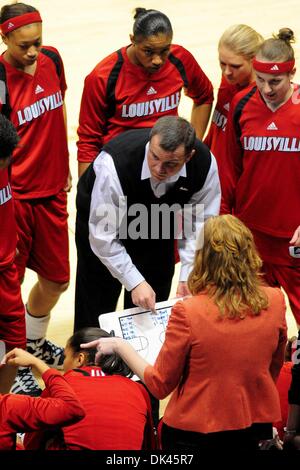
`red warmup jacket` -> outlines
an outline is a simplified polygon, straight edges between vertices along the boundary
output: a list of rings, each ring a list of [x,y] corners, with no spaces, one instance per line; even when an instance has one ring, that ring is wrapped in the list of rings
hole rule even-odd
[[[221,213],[231,213],[231,211],[251,229],[273,237],[290,239],[299,223],[299,216],[300,194],[299,188],[300,176],[300,139],[299,135],[300,113],[299,85],[294,85],[294,93],[288,101],[274,111],[268,108],[255,86],[236,95],[232,100],[226,128],[226,141],[227,149],[224,161],[227,171],[223,175]]]
[[[213,103],[213,86],[191,53],[181,46],[173,44],[167,60],[160,70],[155,73],[150,74],[140,66],[131,63],[126,52],[128,46],[114,52],[102,60],[85,79],[80,112],[78,134],[78,161],[83,162],[91,162],[97,157],[104,144],[124,131],[141,128],[151,128],[160,117],[168,115],[178,116],[178,108],[182,91],[191,98],[196,106]]]
[[[5,68],[6,82],[11,110],[10,119],[16,128],[21,141],[13,153],[12,177],[11,181],[15,199],[29,199],[47,197],[57,194],[65,185],[68,175],[69,161],[63,108],[65,92],[67,88],[62,60],[57,50],[49,46],[44,46],[43,50],[50,54],[54,54],[58,70],[53,60],[42,52],[38,55],[36,71],[33,76],[11,65],[0,54],[0,61]]]
[[[42,376],[46,386],[48,398],[38,398],[21,395],[8,394],[0,395],[0,450],[16,450],[16,432],[24,432],[49,430],[60,425],[66,425],[77,422],[85,416],[85,413],[73,390],[62,375],[54,369],[48,369]]]
[[[82,404],[86,415],[82,421],[70,426],[64,426],[51,436],[38,432],[26,434],[24,444],[26,450],[46,449],[50,450],[139,450],[143,448],[146,440],[148,449],[153,448],[153,427],[149,397],[143,386],[125,377],[118,375],[105,375],[99,367],[91,366],[68,371],[64,377],[71,386]],[[48,394],[44,390],[43,397]],[[52,442],[49,444],[49,437]]]

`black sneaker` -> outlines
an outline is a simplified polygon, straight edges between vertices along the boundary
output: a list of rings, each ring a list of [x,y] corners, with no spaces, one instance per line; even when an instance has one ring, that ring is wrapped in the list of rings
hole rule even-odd
[[[53,343],[45,338],[39,338],[41,339],[33,340],[27,339],[27,343],[26,348],[27,351],[32,354],[36,357],[42,360],[48,365],[57,369],[61,370],[63,369],[64,355],[64,348],[58,346]]]
[[[16,394],[26,395],[33,396],[40,396],[42,390],[39,386],[37,381],[34,376],[30,367],[19,367],[15,380],[11,388],[10,392]]]

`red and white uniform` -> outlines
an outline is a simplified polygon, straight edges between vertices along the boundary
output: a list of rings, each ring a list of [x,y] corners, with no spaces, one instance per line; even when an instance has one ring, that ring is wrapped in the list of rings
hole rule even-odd
[[[66,89],[66,84],[63,65],[61,60],[61,77],[58,77],[54,62],[44,54],[40,53],[37,60],[37,65],[34,76],[17,69],[4,60],[2,55],[0,59],[6,70],[6,78],[10,102],[12,110],[10,118],[17,130],[20,140],[19,144],[13,155],[12,178],[12,187],[16,199],[30,199],[56,195],[65,186],[68,174],[68,152],[63,111],[63,102]],[[57,53],[57,49],[50,47],[44,47]]]
[[[247,92],[240,93],[234,99],[227,126],[227,159],[226,164],[230,166],[232,181],[229,181],[223,196],[225,208],[229,209],[234,208],[234,213],[252,229],[268,234],[275,237],[291,238],[295,229],[299,224],[300,193],[299,189],[300,173],[300,138],[299,134],[300,118],[300,103],[297,86],[292,97],[275,111],[268,108],[257,89],[244,105],[239,121],[241,135],[237,136],[232,118],[236,106]]]
[[[243,89],[237,85],[230,85],[223,75],[222,77],[221,83],[218,91],[217,102],[215,106],[209,131],[204,141],[204,142],[210,149],[217,161],[218,165],[220,181],[222,185],[222,178],[223,174],[226,170],[226,166],[221,164],[224,163],[224,155],[226,152],[226,127],[231,101],[236,94]]]
[[[25,328],[24,307],[22,302],[19,282],[14,261],[16,255],[17,233],[11,187],[10,186],[7,168],[0,170],[0,218],[1,222],[0,239],[0,340],[5,341],[7,350],[16,347],[24,347],[25,343]]]
[[[67,425],[76,422],[85,416],[84,411],[74,392],[63,376],[57,371],[49,368],[42,376],[48,392],[48,398],[37,398],[28,396],[11,394],[0,395],[0,450],[15,450],[16,446],[16,433],[20,432],[41,431],[51,429],[55,426]]]
[[[223,177],[223,198],[221,212],[225,213],[233,211],[252,231],[261,256],[265,263],[264,267],[267,281],[273,286],[282,286],[288,294],[292,309],[298,323],[300,324],[300,258],[292,257],[289,252],[289,242],[299,222],[300,193],[299,189],[300,175],[300,138],[299,134],[300,114],[299,85],[294,85],[294,93],[287,102],[274,111],[268,108],[255,86],[236,95],[232,102],[226,129],[227,148],[226,155],[226,167],[230,170]],[[235,123],[234,115],[242,107],[240,117]]]
[[[82,371],[88,372],[89,376],[84,375],[76,369],[68,371],[64,376],[80,400],[85,411],[86,417],[76,424],[62,428],[64,439],[64,443],[59,437],[53,441],[51,449],[86,450],[138,450],[142,448],[145,427],[147,422],[147,405],[144,395],[141,390],[143,386],[125,377],[118,375],[105,375],[98,366],[81,367]],[[39,432],[26,435],[24,443],[26,450],[37,450],[41,444],[43,436]],[[47,392],[43,392],[42,396],[46,396]]]
[[[18,232],[18,249],[20,253],[16,260],[20,280],[24,277],[25,266],[29,267],[45,278],[54,282],[64,283],[69,280],[67,205],[66,193],[62,190],[66,185],[69,168],[67,141],[63,107],[66,85],[63,64],[57,50],[48,46],[43,48],[55,53],[60,63],[60,77],[59,77],[53,60],[41,52],[38,56],[36,70],[33,76],[15,68],[6,61],[2,55],[0,59],[6,69],[6,82],[8,89],[11,111],[10,119],[15,126],[21,140],[13,155],[13,160],[11,181],[15,202],[15,207]]]
[[[108,109],[107,96],[107,85],[109,76],[118,58],[117,52],[113,53],[100,62],[86,78],[82,97],[78,133],[79,137],[78,146],[78,161],[83,162],[91,162],[96,158],[104,144],[120,133],[130,129],[137,128],[152,127],[159,118],[166,115],[178,115],[178,109],[181,93],[184,86],[184,81],[178,69],[169,58],[173,57],[180,62],[180,68],[184,72],[188,85],[185,92],[193,101],[197,105],[213,102],[213,86],[191,53],[179,45],[172,45],[169,56],[166,62],[158,72],[151,74],[147,72],[140,66],[131,63],[126,52],[128,46],[121,49],[122,56],[124,61],[115,86],[115,100],[116,106],[114,115],[107,120],[106,115]]]

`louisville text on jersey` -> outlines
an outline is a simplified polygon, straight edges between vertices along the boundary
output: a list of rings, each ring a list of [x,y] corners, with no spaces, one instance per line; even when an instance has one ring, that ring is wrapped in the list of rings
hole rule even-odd
[[[255,151],[269,151],[292,152],[300,152],[300,139],[295,137],[292,138],[288,137],[264,137],[244,136],[242,139],[242,143],[244,150]]]
[[[212,117],[212,121],[217,127],[222,128],[223,131],[225,131],[225,129],[227,121],[227,117],[225,116],[216,109],[215,109]]]
[[[63,105],[63,99],[61,91],[55,93],[46,97],[44,97],[30,105],[21,110],[17,110],[18,121],[19,119],[19,125],[26,124],[24,123],[29,122],[43,114],[47,111],[50,111],[58,108]]]
[[[177,92],[172,95],[156,99],[138,103],[124,104],[122,107],[122,118],[129,118],[140,117],[154,114],[155,113],[162,113],[177,108],[179,104],[180,98],[180,92]]]
[[[9,183],[7,186],[1,189],[0,190],[0,205],[2,205],[9,201],[12,197],[11,189]]]

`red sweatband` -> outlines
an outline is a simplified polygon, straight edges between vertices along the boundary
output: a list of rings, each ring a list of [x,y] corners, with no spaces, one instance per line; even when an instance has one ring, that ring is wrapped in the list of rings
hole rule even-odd
[[[254,58],[252,62],[254,70],[264,73],[271,74],[277,74],[291,72],[294,68],[295,64],[295,60],[288,61],[282,62],[261,62]]]
[[[1,30],[2,34],[6,35],[6,34],[11,32],[14,30],[26,25],[38,22],[42,22],[42,19],[39,13],[40,12],[30,12],[32,13],[28,13],[11,18],[1,24]]]

